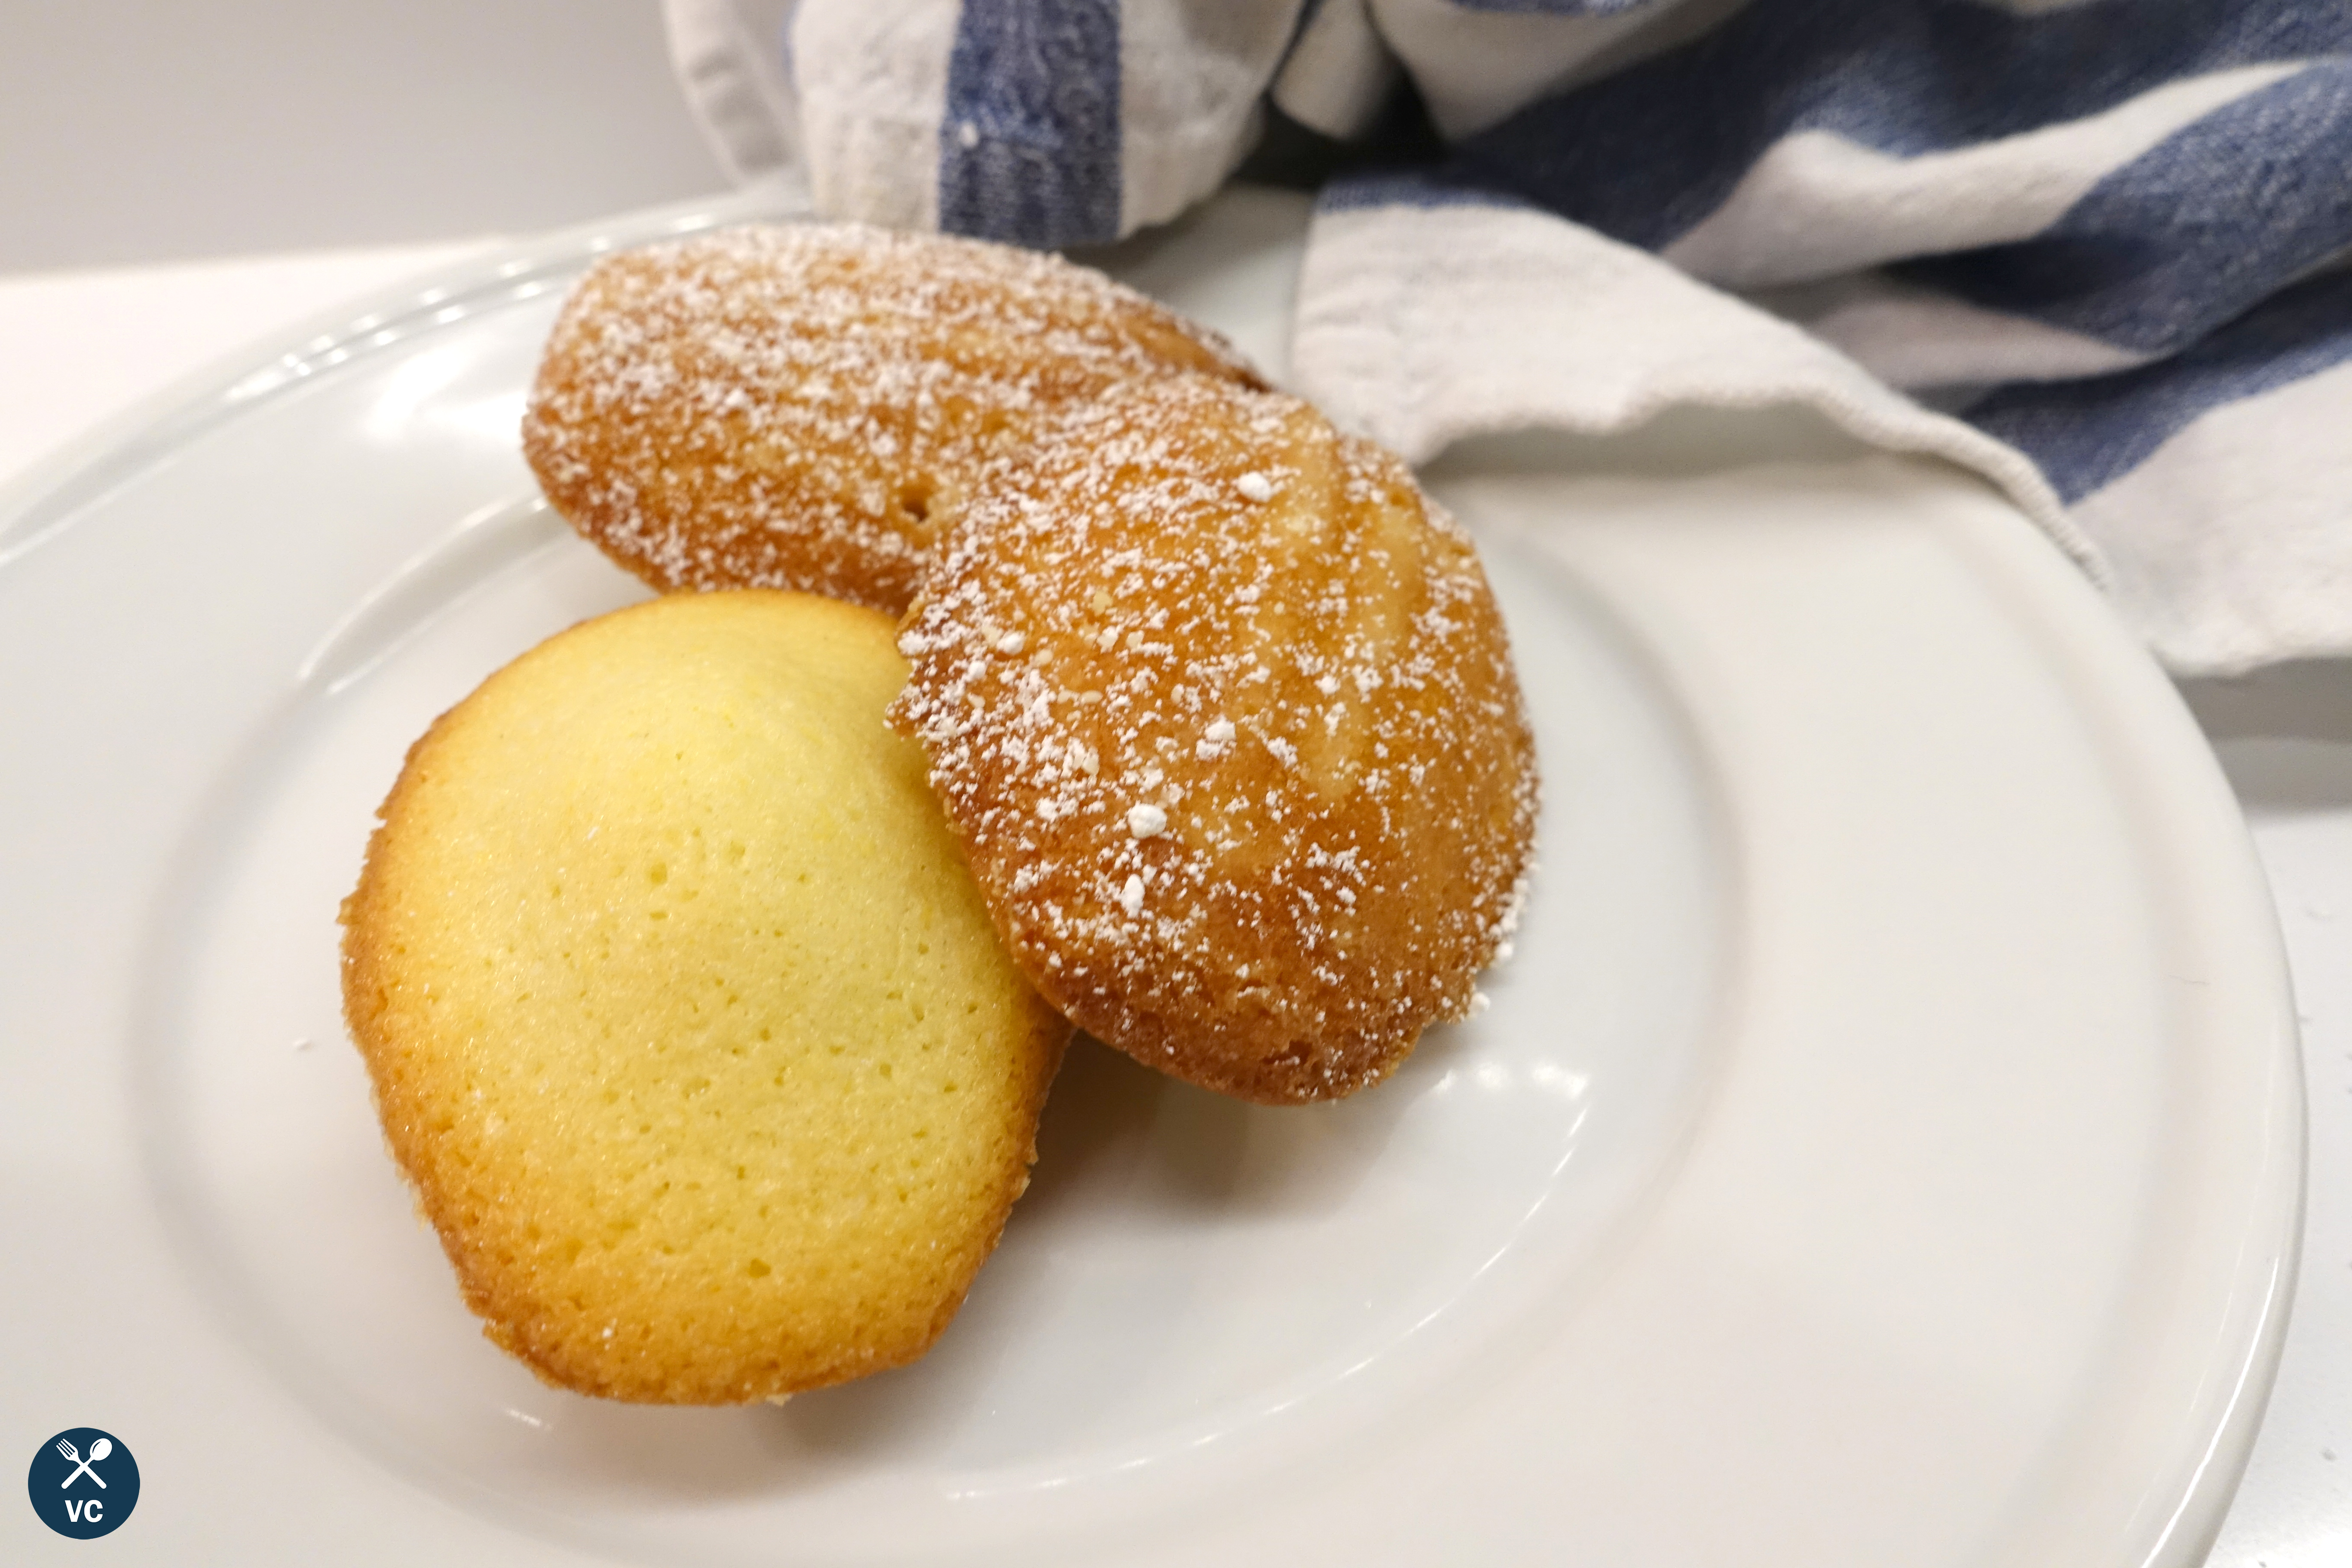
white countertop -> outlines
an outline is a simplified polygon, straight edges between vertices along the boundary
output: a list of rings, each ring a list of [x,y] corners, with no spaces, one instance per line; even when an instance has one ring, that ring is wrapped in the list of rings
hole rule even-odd
[[[2231,1568],[2318,1568],[2352,1560],[2352,664],[2300,666],[2235,683],[2199,683],[2187,692],[2240,795],[2276,893],[2300,999],[2311,1112],[2309,1205],[2303,1268],[2279,1384],[2246,1480],[2210,1562]],[[0,481],[15,477],[43,454],[175,381],[295,321],[465,253],[471,245],[447,242],[288,254],[190,263],[0,277]]]

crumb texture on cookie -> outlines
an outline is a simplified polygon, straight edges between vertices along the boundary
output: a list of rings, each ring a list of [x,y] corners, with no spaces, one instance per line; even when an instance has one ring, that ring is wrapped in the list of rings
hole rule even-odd
[[[918,739],[993,915],[1024,971],[1076,1024],[1150,1064],[1220,1090],[1263,1101],[1296,1101],[1348,1094],[1391,1070],[1429,1023],[1469,1011],[1475,976],[1509,935],[1531,847],[1538,794],[1533,746],[1498,613],[1471,544],[1390,453],[1340,433],[1298,399],[1195,379],[1136,384],[1075,414],[1032,460],[973,500],[899,640],[913,670],[891,719]]]
[[[412,750],[343,913],[346,1016],[370,1070],[387,1137],[492,1339],[561,1386],[629,1400],[732,1405],[834,1383],[914,1360],[950,1321],[1026,1181],[1039,1109],[1066,1033],[1003,952],[912,747],[881,717],[905,670],[880,614],[797,595],[752,593],[663,598],[577,626],[521,657],[437,721]]]
[[[773,586],[813,591],[898,613],[911,600],[935,542],[988,466],[1024,448],[1043,415],[1137,377],[1201,374],[1256,385],[1256,375],[1223,341],[1091,269],[1013,247],[854,226],[748,227],[619,254],[599,261],[580,282],[556,321],[523,419],[524,451],[555,508],[621,564],[660,590]]]

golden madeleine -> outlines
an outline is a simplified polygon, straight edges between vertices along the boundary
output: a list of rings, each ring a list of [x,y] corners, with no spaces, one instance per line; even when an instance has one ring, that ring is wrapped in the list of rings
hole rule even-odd
[[[900,638],[913,669],[892,721],[922,742],[937,788],[1004,940],[1027,976],[1077,1026],[1172,1075],[1253,1100],[1296,1101],[1346,1095],[1391,1071],[1429,1024],[1469,1009],[1475,978],[1509,932],[1532,846],[1537,762],[1499,615],[1470,541],[1425,499],[1402,462],[1285,395],[1195,377],[1133,384],[1081,411],[967,507]]]
[[[902,1364],[923,1353],[953,1315],[1026,1182],[1040,1108],[1067,1032],[1003,953],[912,746],[882,721],[905,669],[880,614],[801,595],[742,593],[657,599],[574,627],[520,657],[436,722],[411,751],[343,910],[345,1014],[372,1076],[385,1133],[490,1338],[559,1385],[621,1399],[698,1405],[758,1401]]]
[[[911,600],[936,542],[989,466],[1024,451],[1045,418],[1129,380],[1200,374],[1256,385],[1256,376],[1223,341],[1093,270],[1044,254],[983,242],[839,224],[740,228],[605,258],[582,279],[553,326],[522,425],[525,453],[553,506],[619,563],[661,591],[755,586],[805,589],[898,613]]]

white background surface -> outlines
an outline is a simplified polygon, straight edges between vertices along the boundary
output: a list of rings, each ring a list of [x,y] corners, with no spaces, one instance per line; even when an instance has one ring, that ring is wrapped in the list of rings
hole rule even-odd
[[[538,230],[719,189],[725,182],[668,76],[655,0],[416,0],[392,5],[338,0],[14,0],[0,8],[0,273]]]
[[[0,479],[160,385],[299,317],[446,258],[470,237],[514,233],[716,189],[720,179],[671,87],[651,0],[500,0],[392,8],[252,0],[190,6],[93,0],[75,6],[11,6],[0,13]],[[2189,692],[2248,812],[2274,887],[2298,989],[2312,1116],[2309,1215],[2303,1270],[2280,1383],[2247,1481],[2211,1561],[2231,1568],[2320,1568],[2352,1560],[2352,666],[2302,666]]]

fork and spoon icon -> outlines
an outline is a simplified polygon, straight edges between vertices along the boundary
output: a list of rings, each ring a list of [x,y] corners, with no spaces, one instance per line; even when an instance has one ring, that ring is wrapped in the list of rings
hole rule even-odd
[[[56,1448],[77,1467],[65,1479],[60,1487],[70,1487],[80,1475],[87,1474],[102,1489],[108,1485],[92,1467],[107,1458],[114,1449],[110,1439],[100,1436],[94,1443],[87,1458],[83,1458],[71,1441],[61,1438],[56,1443]]]

